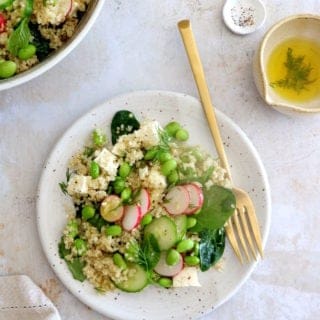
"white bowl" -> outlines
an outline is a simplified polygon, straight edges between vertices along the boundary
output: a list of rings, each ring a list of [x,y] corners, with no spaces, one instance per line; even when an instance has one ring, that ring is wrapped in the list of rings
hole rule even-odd
[[[17,86],[33,79],[47,71],[54,66],[69,54],[81,41],[86,35],[94,23],[98,16],[103,6],[105,0],[93,0],[90,5],[88,9],[82,18],[80,22],[76,32],[64,45],[53,53],[47,58],[33,67],[26,71],[7,79],[0,80],[0,91],[8,89]]]
[[[320,112],[320,94],[308,102],[290,102],[280,96],[270,87],[267,76],[266,68],[270,55],[275,47],[276,47],[286,39],[302,36],[314,40],[320,43],[320,16],[308,14],[301,14],[288,17],[275,24],[265,35],[257,51],[256,51],[253,63],[253,67],[254,81],[261,96],[265,101],[265,102],[276,110],[288,115],[314,114]]]

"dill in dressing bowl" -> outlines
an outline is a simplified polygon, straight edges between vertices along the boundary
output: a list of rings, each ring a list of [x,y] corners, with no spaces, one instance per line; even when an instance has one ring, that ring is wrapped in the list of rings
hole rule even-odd
[[[277,94],[288,101],[297,102],[306,102],[320,96],[320,43],[307,38],[298,37],[298,38],[293,37],[285,40],[276,46],[270,54],[266,68],[269,85]]]

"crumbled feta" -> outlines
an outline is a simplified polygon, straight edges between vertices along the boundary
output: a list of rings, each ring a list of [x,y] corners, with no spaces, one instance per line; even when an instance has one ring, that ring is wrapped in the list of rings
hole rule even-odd
[[[95,179],[91,179],[93,178],[89,177],[90,179],[88,182],[88,188],[94,190],[106,190],[108,186],[108,180],[101,176]]]
[[[185,267],[175,276],[173,278],[173,287],[178,287],[201,286],[201,284],[199,282],[198,277],[197,268],[193,267]]]
[[[88,192],[88,188],[89,180],[92,178],[87,176],[78,175],[74,174],[76,175],[72,175],[68,183],[67,190],[67,191],[69,195],[80,194],[87,194]]]
[[[147,121],[142,123],[140,129],[134,132],[134,134],[141,142],[143,147],[147,149],[148,149],[155,146],[159,144],[160,140],[159,135],[160,126],[158,122],[156,121]]]
[[[143,182],[143,185],[148,188],[155,189],[163,189],[167,186],[166,179],[160,172],[158,167],[152,167],[149,171],[148,175],[147,176]]]
[[[119,165],[119,164],[115,155],[111,153],[108,149],[104,148],[96,155],[96,157],[94,160],[107,174],[110,178],[112,180],[114,179],[117,173],[117,169]]]
[[[142,180],[146,179],[148,175],[149,171],[148,167],[146,166],[142,168],[139,168],[139,178]]]

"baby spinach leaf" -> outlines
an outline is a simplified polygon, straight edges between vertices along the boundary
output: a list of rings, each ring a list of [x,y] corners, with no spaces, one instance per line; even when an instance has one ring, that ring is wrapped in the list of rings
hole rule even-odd
[[[28,25],[29,21],[29,17],[25,17],[27,18],[22,19],[18,26],[12,33],[9,38],[8,43],[8,49],[10,53],[16,56],[18,55],[19,50],[27,46],[29,43],[31,36],[30,30]]]
[[[205,271],[209,269],[213,265],[222,257],[224,251],[225,245],[225,231],[223,227],[218,229],[214,230],[205,229],[200,232],[200,236],[201,240],[200,239],[199,247],[200,267],[201,271]]]
[[[220,186],[214,185],[208,190],[204,190],[204,203],[202,207],[201,211],[197,216],[197,224],[192,229],[192,231],[199,232],[205,229],[214,230],[223,227],[225,223],[228,219],[233,213],[235,209],[236,200],[234,195],[230,189],[227,189]]]
[[[70,254],[71,251],[68,249],[66,249],[65,244],[63,240],[63,237],[61,237],[61,239],[58,245],[58,250],[60,258],[64,259],[66,255]]]
[[[49,45],[49,41],[42,36],[38,28],[37,24],[30,23],[29,26],[32,37],[32,41],[31,42],[36,48],[36,54],[39,61],[43,61],[53,50],[51,49]]]
[[[74,278],[74,279],[78,280],[82,282],[86,279],[86,277],[83,272],[83,269],[85,265],[85,261],[84,263],[80,258],[75,258],[71,261],[66,261],[68,267]]]
[[[128,134],[130,134],[136,130],[140,129],[140,124],[132,112],[126,110],[117,111],[113,118],[111,124],[112,144],[115,144],[120,136]]]

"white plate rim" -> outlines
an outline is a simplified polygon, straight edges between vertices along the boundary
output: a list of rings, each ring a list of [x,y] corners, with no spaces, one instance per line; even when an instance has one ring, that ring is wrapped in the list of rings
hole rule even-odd
[[[199,103],[199,100],[192,96],[186,94],[169,91],[155,90],[141,90],[122,94],[111,98],[91,109],[79,118],[65,131],[55,144],[46,161],[43,167],[38,187],[36,209],[37,207],[37,227],[41,245],[47,259],[51,267],[57,276],[71,293],[79,299],[83,303],[99,313],[117,320],[124,320],[123,316],[118,318],[117,314],[105,312],[105,309],[99,306],[92,304],[85,300],[85,297],[78,292],[75,288],[65,282],[55,268],[52,267],[53,257],[48,254],[48,245],[44,240],[44,236],[41,227],[41,214],[40,210],[41,190],[45,182],[45,178],[49,163],[51,158],[59,147],[60,142],[65,137],[87,117],[97,110],[106,106],[114,101],[125,100],[134,95],[164,95],[192,99]],[[261,178],[264,185],[266,201],[265,206],[266,214],[264,228],[262,231],[262,236],[263,246],[264,248],[270,231],[271,217],[271,193],[266,171],[258,153],[252,143],[240,127],[236,124],[222,112],[220,110],[216,109],[217,118],[222,120],[234,129],[241,138],[244,141],[254,157],[261,173]],[[237,292],[250,276],[258,263],[259,262],[253,262],[247,270],[246,274],[231,291],[213,307],[216,309],[227,301]],[[211,310],[205,310],[202,314],[203,316],[213,311]]]

